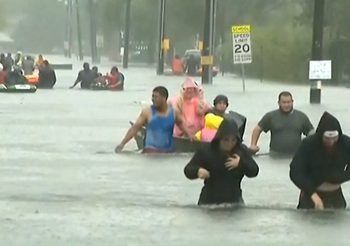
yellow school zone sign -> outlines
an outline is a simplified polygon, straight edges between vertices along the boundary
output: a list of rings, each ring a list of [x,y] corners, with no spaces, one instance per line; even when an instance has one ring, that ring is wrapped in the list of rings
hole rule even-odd
[[[164,39],[163,42],[163,47],[165,51],[171,50],[170,49],[170,39]]]
[[[201,65],[212,65],[214,62],[214,57],[212,56],[201,56]]]
[[[241,33],[245,34],[246,33],[250,33],[251,29],[251,26],[249,25],[242,25],[238,26],[232,26],[232,33]]]
[[[240,25],[236,26],[232,26],[233,51],[233,63],[236,64],[247,64],[252,63],[252,59],[251,38],[251,25]]]

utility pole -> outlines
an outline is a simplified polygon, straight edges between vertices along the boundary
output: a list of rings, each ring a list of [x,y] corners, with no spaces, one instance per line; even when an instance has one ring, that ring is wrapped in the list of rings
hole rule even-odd
[[[67,55],[70,59],[71,58],[72,48],[72,9],[73,5],[72,0],[68,0],[67,5],[67,38],[68,46]]]
[[[164,74],[164,46],[165,28],[165,14],[166,0],[160,0],[160,4],[159,23],[159,30],[158,49],[158,59],[157,74],[159,75]]]
[[[202,57],[202,84],[212,84],[212,77],[213,79],[212,72],[213,61],[214,45],[214,32],[215,20],[216,4],[216,0],[206,0],[205,9],[204,32],[203,46]]]
[[[77,29],[77,34],[78,44],[79,60],[82,61],[83,59],[83,53],[82,44],[81,29],[80,18],[79,5],[79,1],[77,0],[75,0],[76,9],[76,13]]]
[[[64,3],[66,12],[65,27],[65,32],[64,49],[64,56],[70,58],[70,27],[71,29],[70,23],[71,25],[70,18],[70,2],[69,0],[65,0]]]
[[[123,68],[128,68],[129,54],[130,33],[130,25],[131,7],[131,0],[126,0],[125,19],[125,26],[124,43],[123,62]]]
[[[314,6],[313,29],[312,51],[312,55],[311,60],[315,60],[317,61],[322,60],[323,56],[322,57],[323,39],[323,32],[324,26],[323,22],[324,20],[325,0],[314,0]],[[313,80],[311,81],[310,90],[310,103],[313,104],[320,104],[321,100],[321,81]]]
[[[98,61],[97,53],[96,40],[96,25],[94,9],[94,0],[89,0],[90,24],[90,37],[91,49],[91,53],[92,63],[97,63]]]

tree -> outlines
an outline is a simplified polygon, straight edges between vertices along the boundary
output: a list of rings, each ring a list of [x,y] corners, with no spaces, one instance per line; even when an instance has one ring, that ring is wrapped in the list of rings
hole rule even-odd
[[[25,52],[29,51],[34,52],[48,52],[57,47],[63,47],[63,43],[65,36],[65,6],[61,3],[52,0],[50,1],[30,0],[32,1],[15,1],[12,6],[15,8],[13,16],[20,16],[16,18],[22,19],[15,28],[13,35],[16,43],[17,47]],[[21,8],[16,8],[18,3],[21,3]],[[25,12],[21,11],[25,10]]]

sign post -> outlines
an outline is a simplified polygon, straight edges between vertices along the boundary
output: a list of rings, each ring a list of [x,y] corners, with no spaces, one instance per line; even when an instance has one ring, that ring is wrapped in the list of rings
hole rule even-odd
[[[248,64],[252,63],[252,59],[251,38],[251,26],[249,25],[242,25],[238,26],[232,26],[233,49],[233,63],[236,64],[241,64],[242,82],[243,87],[243,91],[245,91],[245,69],[244,64]]]
[[[244,64],[241,64],[241,70],[242,78],[242,82],[243,92],[245,92],[245,71]]]

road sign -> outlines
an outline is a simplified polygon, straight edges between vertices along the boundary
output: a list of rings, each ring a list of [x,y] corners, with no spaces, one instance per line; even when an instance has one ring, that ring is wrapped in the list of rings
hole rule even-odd
[[[64,41],[64,50],[68,50],[70,45],[69,46],[69,42],[68,41]]]
[[[319,80],[325,79],[323,80],[328,80],[332,78],[332,69],[331,71],[332,65],[331,60],[323,60],[319,61],[311,60],[309,66],[309,79],[312,80],[316,80],[321,79]]]
[[[201,56],[201,65],[212,65],[214,63],[214,59],[213,56]]]
[[[242,25],[240,26],[232,26],[233,48],[233,60],[234,64],[247,64],[252,63],[252,59],[251,38],[251,32],[250,34],[251,29],[250,25]]]
[[[104,39],[103,35],[98,34],[97,36],[96,34],[96,44],[97,48],[103,48],[104,46]]]

